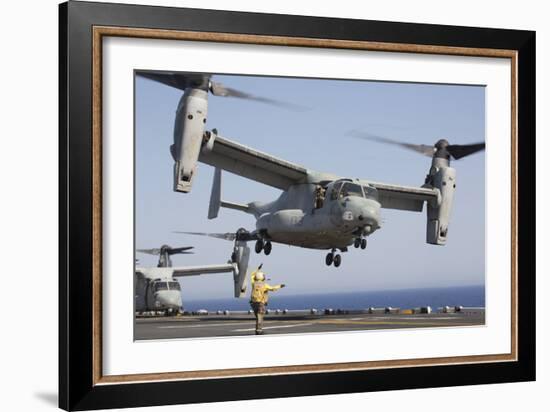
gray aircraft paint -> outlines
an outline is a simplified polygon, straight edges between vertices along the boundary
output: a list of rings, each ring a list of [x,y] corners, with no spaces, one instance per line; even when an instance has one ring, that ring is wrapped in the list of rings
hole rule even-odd
[[[426,242],[431,244],[442,245],[446,243],[457,172],[449,166],[451,148],[445,140],[445,147],[439,148],[439,141],[434,148],[424,145],[407,145],[412,149],[432,156],[432,164],[422,189],[398,185],[371,182],[363,179],[343,179],[331,174],[315,172],[219,136],[216,129],[205,131],[207,100],[208,89],[204,82],[200,88],[186,87],[177,110],[174,134],[174,145],[171,150],[175,160],[174,191],[191,192],[193,174],[198,161],[214,166],[216,170],[208,213],[209,218],[217,217],[220,206],[243,211],[256,217],[256,229],[239,238],[243,242],[254,240],[268,244],[271,253],[271,242],[316,249],[328,249],[346,251],[351,244],[360,245],[362,240],[380,228],[380,208],[387,208],[420,212],[427,202]],[[277,200],[268,203],[252,202],[245,205],[221,200],[221,169],[284,190]],[[335,186],[342,184],[342,188],[351,183],[359,185],[371,195],[341,196]],[[320,186],[327,191],[322,207],[315,208],[315,192]],[[205,116],[190,116],[190,110]],[[234,93],[232,97],[244,97]],[[394,144],[398,142],[382,139]]]
[[[427,212],[427,242],[433,244],[444,245],[446,242],[455,189],[456,189],[456,170],[450,167],[448,159],[434,157],[432,161],[432,166],[427,179],[430,185],[438,189],[440,193],[440,200],[437,205],[433,206],[428,203]]]
[[[274,201],[267,203],[254,202],[236,207],[230,206],[229,208],[242,210],[255,216],[257,220],[256,225],[255,237],[279,243],[315,249],[330,249],[337,248],[344,251],[359,236],[365,236],[372,233],[380,227],[380,203],[375,199],[369,199],[353,196],[331,199],[329,194],[319,209],[314,207],[314,194],[316,183],[305,183],[291,186]],[[221,186],[221,172],[218,168],[215,174],[213,186],[213,196],[210,203],[210,210],[216,210],[228,203],[221,201],[221,197],[218,193]],[[327,185],[326,193],[331,194],[336,183],[354,183],[367,187],[358,181],[337,180]],[[210,214],[209,218],[216,218],[217,214]]]
[[[250,233],[248,240],[279,243],[306,248],[347,251],[349,246],[373,233],[381,227],[380,208],[388,208],[421,212],[426,201],[427,205],[427,243],[443,245],[446,240],[454,190],[455,172],[449,165],[448,159],[434,158],[424,186],[419,188],[372,182],[362,179],[349,179],[330,174],[309,170],[247,147],[220,136],[214,130],[205,133],[205,138],[197,160],[216,166],[207,218],[217,218],[220,207],[240,210],[256,217],[256,229]],[[221,191],[222,176],[221,167],[239,175],[276,187],[287,187],[277,199],[268,203],[254,202],[239,204],[222,200]],[[359,185],[364,192],[358,196],[342,196],[341,192],[350,184]],[[325,191],[322,207],[315,208],[315,190],[320,187]],[[259,165],[262,161],[267,165],[263,168]],[[287,184],[290,179],[296,183]]]
[[[207,115],[207,91],[199,89],[186,89],[179,102],[176,114],[174,129],[174,145],[170,148],[175,161],[174,170],[174,191],[190,192],[193,176],[195,172],[198,155],[201,148],[202,137],[204,132]]]
[[[246,278],[250,253],[250,249],[245,242],[235,241],[231,259],[225,264],[197,266],[173,267],[168,256],[159,256],[159,267],[136,267],[134,274],[135,300],[135,312],[141,312],[158,311],[175,314],[182,309],[182,292],[177,277],[197,276],[207,274],[232,273],[234,282],[234,297],[243,297],[246,291]],[[167,288],[158,289],[157,285],[167,284]],[[178,283],[178,288],[172,289],[171,283]]]

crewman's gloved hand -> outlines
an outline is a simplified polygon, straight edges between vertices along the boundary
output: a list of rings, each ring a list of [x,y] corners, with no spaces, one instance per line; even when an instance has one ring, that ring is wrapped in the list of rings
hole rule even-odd
[[[286,285],[285,284],[281,284],[281,288],[284,288]]]

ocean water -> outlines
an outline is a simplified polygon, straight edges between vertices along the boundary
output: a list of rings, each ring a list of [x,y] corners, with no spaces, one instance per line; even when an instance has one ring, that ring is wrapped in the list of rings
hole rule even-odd
[[[472,286],[395,290],[377,291],[360,291],[341,293],[297,295],[286,295],[282,292],[270,293],[269,308],[274,309],[307,309],[314,308],[321,310],[326,308],[341,309],[365,309],[369,307],[385,307],[389,306],[402,309],[426,306],[430,306],[434,309],[444,306],[485,307],[485,289],[484,285]],[[224,310],[249,310],[248,297],[239,299],[235,298],[204,300],[186,300],[184,295],[183,308],[189,311],[204,309],[211,311]]]

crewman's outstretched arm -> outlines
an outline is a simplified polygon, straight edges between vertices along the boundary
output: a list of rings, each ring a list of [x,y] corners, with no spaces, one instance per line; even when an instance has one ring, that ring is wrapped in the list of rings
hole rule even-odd
[[[272,286],[267,284],[265,286],[267,291],[275,291],[280,289],[284,287],[286,285],[282,284]]]

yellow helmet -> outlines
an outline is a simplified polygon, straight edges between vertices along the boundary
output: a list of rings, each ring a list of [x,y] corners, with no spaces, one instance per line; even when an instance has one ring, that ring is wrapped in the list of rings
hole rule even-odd
[[[264,272],[260,271],[257,271],[254,276],[254,280],[257,281],[263,281],[265,280],[265,276]]]

